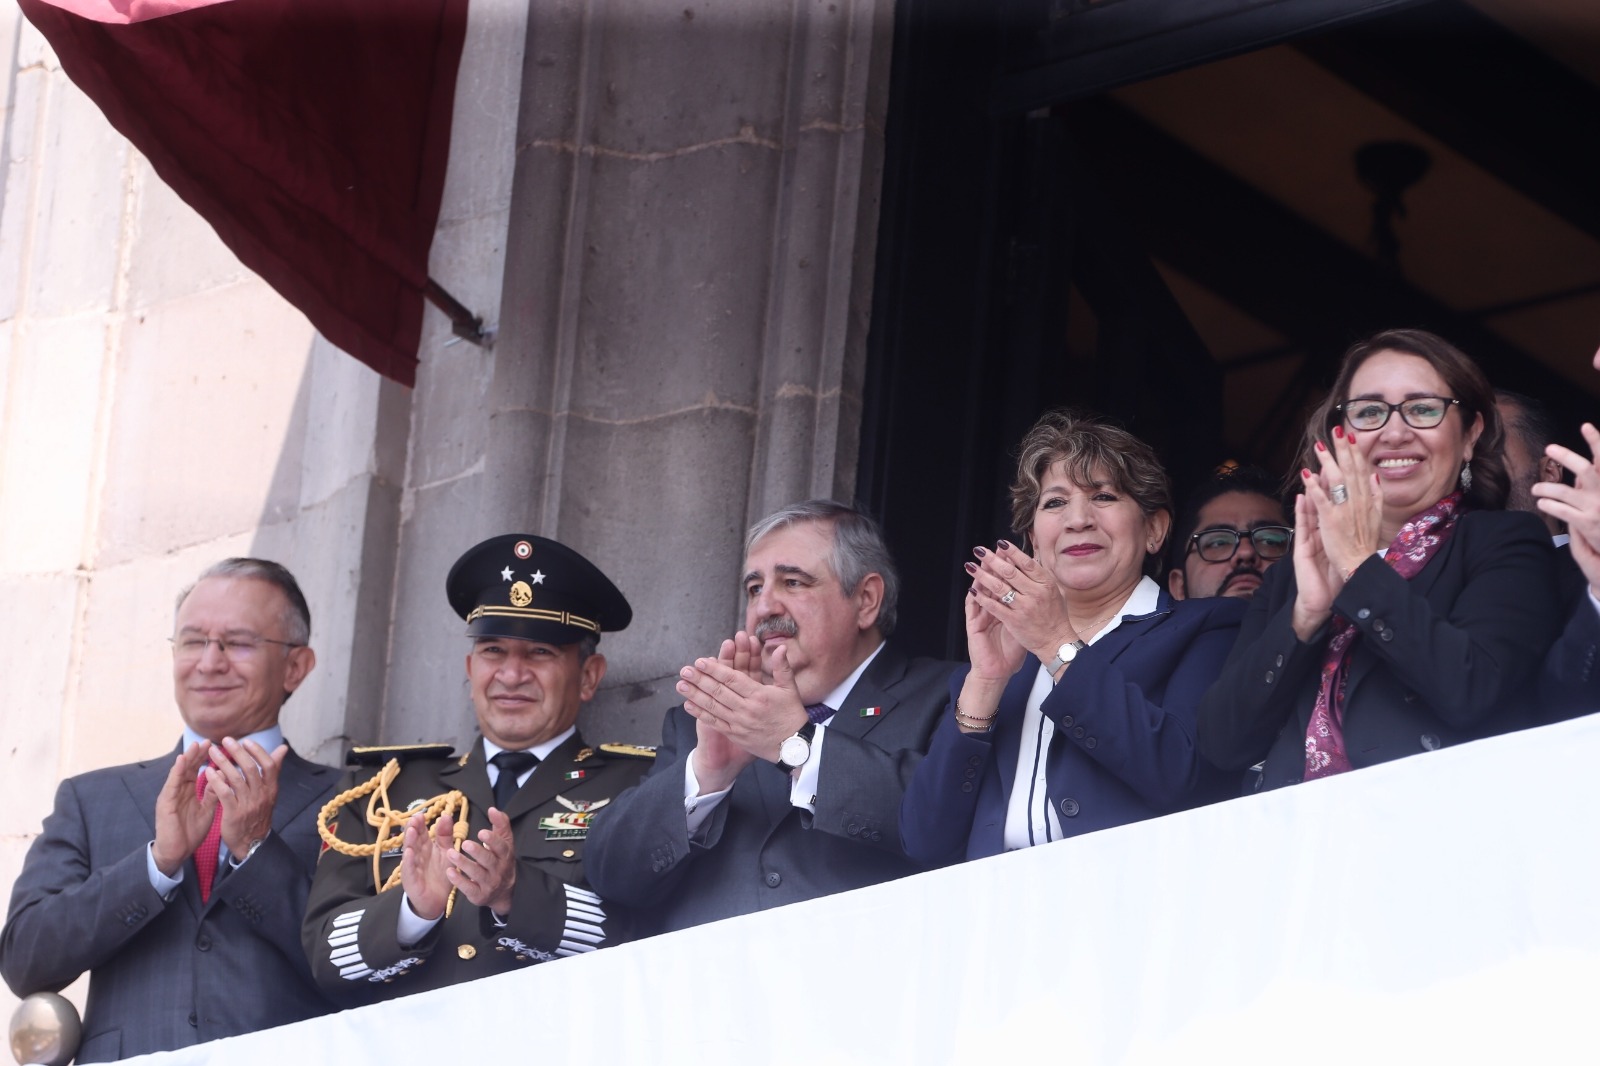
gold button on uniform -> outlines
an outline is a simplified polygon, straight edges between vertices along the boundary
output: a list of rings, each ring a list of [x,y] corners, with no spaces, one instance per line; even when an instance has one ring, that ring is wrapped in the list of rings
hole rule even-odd
[[[575,856],[575,851],[572,849],[567,849],[563,851],[563,858],[571,858]]]
[[[468,944],[461,944],[457,950],[458,957],[464,960],[469,960],[475,957],[477,952],[475,946]]]

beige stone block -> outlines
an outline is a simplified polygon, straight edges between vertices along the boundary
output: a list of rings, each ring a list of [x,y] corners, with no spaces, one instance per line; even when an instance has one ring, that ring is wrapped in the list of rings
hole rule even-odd
[[[128,270],[128,303],[133,309],[148,308],[169,300],[202,292],[254,277],[209,225],[162,180],[142,156],[135,161],[132,178],[138,185],[137,218]]]
[[[104,319],[93,316],[36,322],[16,339],[22,342],[9,362],[6,422],[0,428],[0,568],[13,573],[72,571],[85,562],[85,534],[98,462],[100,398],[106,339]]]
[[[41,105],[50,78],[46,71],[38,67],[17,71],[4,82],[8,95],[5,117],[10,134],[4,139],[5,157],[0,159],[0,178],[4,183],[4,195],[0,199],[0,320],[13,319],[24,300],[25,269],[33,253],[33,235],[36,223],[34,195],[36,191],[32,181],[35,147],[40,133]]]
[[[505,529],[483,529],[476,520],[481,490],[481,476],[468,476],[413,491],[408,497],[407,516],[401,530],[394,602],[394,628],[387,675],[382,728],[382,743],[436,741],[466,744],[474,732],[470,700],[464,681],[464,661],[468,646],[463,620],[451,610],[443,588],[450,566],[471,546]]]
[[[125,168],[131,148],[96,108],[61,72],[51,75],[48,125],[38,160],[36,217],[29,301],[34,314],[60,314],[107,309],[113,305],[119,242],[126,238],[129,221],[125,216]]]
[[[470,4],[454,103],[449,163],[440,212],[441,226],[465,219],[504,212],[510,204],[516,149],[516,115],[522,78],[529,5],[511,0]]]
[[[295,513],[301,496],[300,423],[306,416],[305,369],[314,334],[305,318],[263,283],[254,281],[161,305],[129,320],[124,332],[110,442],[98,554],[104,566],[239,534]]]
[[[86,590],[86,580],[69,572],[59,574],[0,577],[0,599],[7,607],[0,615],[0,648],[5,649],[6,670],[0,671],[0,781],[0,839],[36,831],[49,809],[61,766],[61,724],[57,711],[66,701],[73,661],[77,652],[76,623],[80,593]]]
[[[398,516],[397,493],[376,488],[368,475],[354,479],[330,497],[300,511],[292,521],[262,527],[253,538],[250,553],[282,562],[294,573],[311,608],[312,642],[318,665],[285,706],[282,721],[287,738],[303,756],[338,766],[351,739],[349,721],[352,704],[358,704],[360,720],[375,723],[383,680],[381,662],[388,645],[388,611],[392,596],[392,548],[385,557],[383,541],[392,541]],[[371,735],[361,735],[355,742],[370,743]]]
[[[490,388],[498,349],[485,349],[466,343],[425,347],[412,402],[410,457],[406,478],[408,484],[425,488],[472,473],[481,466],[485,452],[490,404]],[[428,316],[430,322],[443,323],[443,316],[430,309]]]
[[[49,72],[58,72],[60,68],[58,60],[49,44],[30,22],[20,17],[19,11],[16,64],[17,69],[22,70],[38,67]]]
[[[183,725],[174,698],[170,643],[176,596],[213,562],[230,556],[248,554],[249,538],[241,535],[193,546],[169,555],[148,557],[97,571],[90,580],[81,630],[81,652],[76,669],[77,690],[65,706],[63,775],[159,756],[175,746]]]
[[[430,254],[430,276],[481,320],[486,330],[498,330],[507,244],[507,229],[510,217],[508,206],[488,213],[441,222],[436,231]],[[451,335],[449,339],[462,344]]]
[[[380,384],[383,379],[373,370],[334,346],[319,334],[314,334],[306,372],[305,402],[307,411],[299,441],[285,441],[283,460],[296,459],[301,467],[298,505],[301,509],[326,501],[356,480],[370,476],[375,467],[374,444],[378,430]]]

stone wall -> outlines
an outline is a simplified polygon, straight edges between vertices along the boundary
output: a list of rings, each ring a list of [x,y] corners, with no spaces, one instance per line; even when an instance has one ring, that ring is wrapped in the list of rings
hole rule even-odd
[[[554,0],[532,7],[522,77],[509,243],[493,356],[458,350],[425,367],[417,392],[398,582],[397,618],[384,725],[389,740],[458,739],[470,734],[471,718],[459,673],[436,669],[435,650],[457,630],[449,618],[415,624],[439,601],[442,576],[457,553],[484,535],[515,529],[553,536],[583,551],[612,575],[637,609],[631,629],[603,640],[611,672],[582,726],[591,738],[655,741],[678,667],[695,655],[712,653],[739,622],[738,568],[745,526],[778,506],[813,495],[852,496],[877,216],[892,7],[888,0],[663,4],[654,0]]]
[[[606,568],[635,604],[635,625],[603,642],[612,669],[583,726],[592,738],[653,741],[682,662],[713,649],[738,623],[741,532],[750,521],[795,498],[852,494],[886,102],[892,2],[559,0],[533,5],[497,0],[473,4],[458,86],[451,164],[429,272],[496,332],[489,348],[455,341],[443,316],[428,311],[415,391],[385,381],[317,336],[305,319],[234,258],[74,88],[16,9],[0,13],[4,172],[0,177],[0,598],[0,811],[0,885],[10,884],[63,776],[167,751],[178,733],[167,644],[174,594],[208,563],[233,553],[276,557],[298,574],[312,607],[318,667],[285,710],[285,731],[302,754],[333,762],[350,741],[468,740],[473,723],[459,664],[467,645],[442,593],[445,572],[462,550],[492,534],[518,529],[562,538]]]

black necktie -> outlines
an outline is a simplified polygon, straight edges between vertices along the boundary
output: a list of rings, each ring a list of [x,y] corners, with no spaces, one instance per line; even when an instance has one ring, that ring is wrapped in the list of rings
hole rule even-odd
[[[531,752],[523,751],[500,751],[489,761],[498,768],[498,774],[494,786],[494,805],[503,812],[519,788],[518,779],[521,775],[539,762],[539,758]]]

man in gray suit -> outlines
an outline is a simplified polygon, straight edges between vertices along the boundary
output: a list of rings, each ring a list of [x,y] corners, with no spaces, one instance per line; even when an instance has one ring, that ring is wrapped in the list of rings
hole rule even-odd
[[[646,931],[663,932],[897,878],[920,869],[901,850],[897,822],[901,796],[947,702],[951,663],[908,659],[883,643],[894,628],[898,577],[875,522],[835,501],[815,500],[785,508],[752,527],[745,543],[746,630],[723,644],[720,654],[683,668],[677,688],[686,703],[668,712],[656,763],[639,785],[618,796],[591,829],[585,863],[591,885],[606,901],[633,908]]]
[[[313,985],[298,935],[319,846],[315,813],[331,796],[337,771],[304,760],[286,747],[278,721],[281,707],[315,665],[308,607],[293,576],[276,562],[231,558],[209,568],[178,600],[173,641],[175,699],[186,728],[175,752],[152,760],[87,773],[65,781],[14,886],[0,947],[0,971],[17,996],[61,989],[86,970],[91,974],[78,1062],[105,1061],[176,1048],[312,1017],[329,1009]]]

